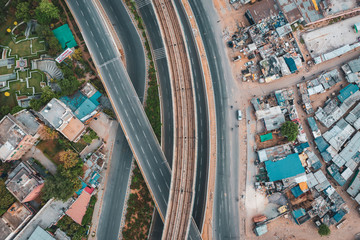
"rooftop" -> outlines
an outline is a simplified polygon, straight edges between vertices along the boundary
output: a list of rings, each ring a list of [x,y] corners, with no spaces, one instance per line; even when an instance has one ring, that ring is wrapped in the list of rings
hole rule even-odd
[[[67,121],[72,118],[72,115],[70,109],[68,109],[64,103],[55,98],[53,98],[40,112],[40,113],[54,128],[58,129],[63,125],[65,121]]]
[[[55,238],[53,237],[46,231],[39,226],[37,226],[33,233],[31,235],[28,239],[29,240],[55,240]]]
[[[347,190],[347,192],[350,196],[354,198],[360,191],[360,172],[358,169],[357,171],[349,186]]]
[[[276,181],[291,177],[293,177],[297,175],[305,172],[304,168],[301,163],[298,153],[294,153],[287,156],[283,159],[275,161],[266,161],[265,164],[266,170],[267,170],[270,181]]]
[[[350,84],[345,87],[346,88],[341,89],[339,95],[338,94],[338,99],[342,102],[343,102],[353,94],[358,91],[359,91],[359,87],[357,85],[353,84]]]
[[[19,112],[15,117],[10,114],[6,115],[0,122],[0,159],[3,160],[7,159],[8,157],[18,145],[26,135],[35,135],[40,125],[35,119],[33,115],[26,110]]]
[[[324,139],[333,147],[338,151],[340,150],[340,149],[343,145],[351,136],[355,131],[355,129],[342,118],[329,130],[323,134]]]
[[[84,125],[80,120],[75,117],[73,117],[62,131],[61,131],[63,135],[64,135],[71,141],[75,141],[78,136],[85,130],[85,126]]]
[[[12,230],[2,218],[0,218],[0,239],[3,240],[7,238],[12,232]]]
[[[76,200],[70,207],[68,211],[66,211],[66,214],[70,217],[77,223],[81,225],[84,214],[85,216],[86,210],[87,208],[91,198],[92,189],[91,189],[88,187],[87,186],[84,190]]]
[[[37,197],[40,193],[40,191],[43,186],[43,179],[37,176],[37,173],[29,166],[22,162],[9,174],[8,180],[6,182],[6,186],[9,191],[21,202],[25,202],[30,201]]]
[[[40,126],[40,124],[36,119],[34,115],[27,110],[23,110],[15,114],[14,115],[14,116],[22,125],[26,127],[28,133],[32,135],[35,135],[37,132]]]
[[[65,211],[63,210],[68,208],[72,201],[71,197],[70,199],[65,202],[63,202],[60,200],[57,201],[53,199],[49,200],[41,209],[31,220],[20,232],[14,239],[15,240],[21,240],[28,239],[38,226],[39,226],[44,229],[48,228],[49,227],[53,224],[57,222],[64,212]]]
[[[25,206],[18,202],[15,202],[15,203],[11,205],[9,209],[4,213],[2,217],[11,227],[11,228],[15,230],[16,229],[26,220],[32,215],[32,212],[27,208]]]

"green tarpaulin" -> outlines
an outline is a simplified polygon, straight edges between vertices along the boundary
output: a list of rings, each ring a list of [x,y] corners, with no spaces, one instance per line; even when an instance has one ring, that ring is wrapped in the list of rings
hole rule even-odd
[[[71,48],[77,46],[77,44],[71,31],[67,23],[53,30],[53,32],[55,36],[59,41],[63,49]]]
[[[274,139],[273,138],[272,133],[267,133],[269,134],[261,135],[260,138],[261,142],[265,142],[266,141]]]

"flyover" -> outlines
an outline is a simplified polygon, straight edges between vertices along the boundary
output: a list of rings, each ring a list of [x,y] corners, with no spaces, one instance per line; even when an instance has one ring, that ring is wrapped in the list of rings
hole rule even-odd
[[[167,200],[169,193],[171,174],[168,164],[155,136],[134,88],[121,61],[119,54],[103,21],[93,2],[85,0],[67,0],[68,5],[78,23],[86,43],[101,76],[112,102],[113,106],[123,130],[146,181],[161,216],[164,217],[167,209]]]
[[[161,217],[164,219],[167,206],[167,198],[169,195],[169,186],[171,175],[169,166],[152,130],[149,122],[143,110],[140,102],[121,61],[115,45],[111,40],[109,33],[92,1],[78,0],[68,0],[67,3],[78,23],[84,37],[86,43],[92,55],[112,102],[115,111],[134,155],[138,162],[140,167]],[[190,239],[199,239],[201,238],[194,222],[191,221],[189,236]]]
[[[98,228],[96,232],[98,240],[114,239],[118,238],[121,225],[121,220],[123,215],[128,184],[130,178],[133,155],[121,128],[119,127],[116,134],[116,140],[112,152],[109,172],[102,205]],[[125,54],[126,68],[133,85],[141,102],[143,102],[146,78],[145,55],[141,40],[124,6],[121,1],[115,1],[120,4],[110,5],[105,4],[113,2],[112,0],[103,0],[102,4],[106,10],[109,9],[108,16],[112,22],[115,22],[114,27],[121,42]]]

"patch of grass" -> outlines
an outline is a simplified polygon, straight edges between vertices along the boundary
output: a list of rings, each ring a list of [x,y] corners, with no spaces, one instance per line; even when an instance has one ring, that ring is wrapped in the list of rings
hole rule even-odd
[[[9,85],[11,90],[13,91],[17,91],[19,94],[20,95],[32,95],[33,93],[33,92],[32,88],[27,88],[26,83],[27,82],[14,81],[16,82],[10,82]]]
[[[41,88],[40,84],[43,80],[44,79],[42,74],[39,72],[31,72],[31,78],[29,78],[29,86],[33,87],[35,88],[35,92],[38,93],[42,92],[42,88]]]
[[[32,42],[32,48],[33,52],[44,51],[45,51],[45,46],[44,42],[39,42],[42,40],[37,39],[33,39]]]
[[[12,49],[11,54],[12,55],[18,55],[19,57],[30,56],[31,54],[30,45],[30,41],[24,41],[16,44],[12,41],[11,41],[8,46]]]
[[[5,23],[0,25],[0,43],[5,46],[9,44],[11,40],[11,33],[9,33],[5,30],[10,27],[11,29],[14,25],[13,24],[15,20],[15,14],[13,14],[9,13],[8,15],[7,13],[7,19]]]
[[[59,142],[58,139],[53,139],[55,140],[45,140],[40,142],[37,146],[37,148],[41,150],[44,154],[46,156],[57,165],[61,165],[62,164],[59,160],[58,152],[66,150]]]
[[[1,105],[8,106],[11,108],[12,108],[18,105],[16,99],[15,92],[13,91],[9,91],[11,96],[7,97],[3,94],[6,92],[0,92],[0,101]]]
[[[18,71],[19,77],[19,79],[21,79],[25,80],[27,78],[28,74],[27,75],[27,70],[25,71],[21,72],[23,71]]]
[[[13,73],[14,69],[13,67],[9,69],[8,70],[7,66],[3,67],[0,67],[0,75],[8,74]]]
[[[77,142],[75,142],[71,143],[74,148],[80,153],[87,145],[87,144],[82,138]]]

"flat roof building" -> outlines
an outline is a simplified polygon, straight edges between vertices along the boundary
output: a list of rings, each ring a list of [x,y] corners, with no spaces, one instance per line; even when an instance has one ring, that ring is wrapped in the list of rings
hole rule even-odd
[[[0,219],[0,238],[1,240],[5,239],[9,239],[17,233],[19,229],[23,227],[28,221],[31,217],[32,216],[32,212],[25,206],[18,202],[15,202],[15,203],[11,205],[9,209],[4,213]]]
[[[32,147],[39,137],[38,132],[41,126],[40,124],[30,112],[26,110],[23,110],[14,115],[8,114],[4,118],[0,120],[0,159],[3,161],[17,160]]]
[[[294,177],[300,174],[305,173],[305,170],[301,163],[298,153],[294,153],[287,156],[283,159],[275,161],[266,161],[265,164],[266,169],[268,173],[269,179],[271,182],[276,181],[292,177]]]
[[[10,173],[6,182],[6,188],[21,202],[28,202],[33,200],[37,198],[40,194],[41,190],[44,185],[44,180],[38,175],[36,171],[27,164],[22,162]]]
[[[52,126],[58,131],[62,133],[65,137],[71,141],[77,142],[85,131],[85,125],[77,118],[75,116],[69,108],[63,103],[59,99],[54,98],[39,112],[50,124]]]

